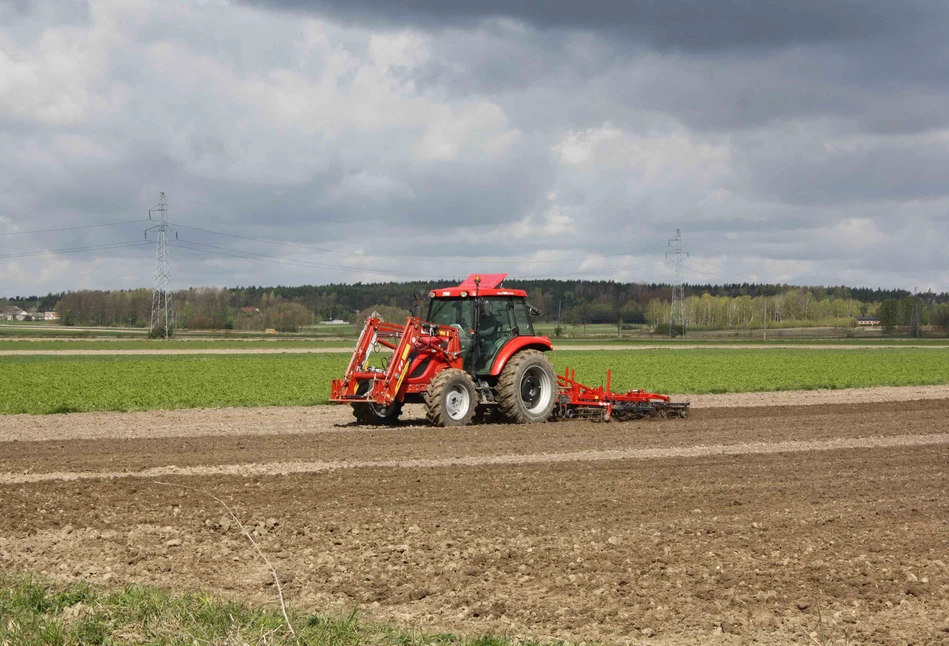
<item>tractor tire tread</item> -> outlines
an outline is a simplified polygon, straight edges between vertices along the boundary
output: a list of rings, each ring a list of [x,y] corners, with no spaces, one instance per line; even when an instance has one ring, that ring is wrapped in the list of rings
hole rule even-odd
[[[427,420],[431,424],[438,427],[453,426],[467,426],[474,415],[477,403],[477,393],[474,382],[464,370],[458,369],[445,369],[440,372],[431,380],[423,396]],[[469,391],[473,396],[468,412],[462,420],[452,420],[448,415],[443,405],[445,388],[455,379],[465,379],[470,386]]]
[[[527,362],[536,361],[546,364],[549,373],[552,377],[552,386],[553,390],[550,407],[553,408],[556,392],[556,374],[550,361],[546,354],[541,351],[533,349],[527,349],[519,352],[506,364],[499,377],[496,388],[498,395],[498,407],[500,412],[513,423],[534,423],[546,421],[546,416],[543,420],[533,419],[526,416],[521,399],[519,379],[521,365]]]

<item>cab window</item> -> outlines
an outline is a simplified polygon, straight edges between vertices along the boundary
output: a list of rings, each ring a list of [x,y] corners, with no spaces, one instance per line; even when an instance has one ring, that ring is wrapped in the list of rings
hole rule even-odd
[[[525,301],[521,299],[513,299],[514,313],[516,319],[516,324],[518,328],[518,333],[522,336],[526,335],[533,336],[534,332],[530,315]]]
[[[467,299],[437,299],[431,301],[427,321],[438,325],[447,326],[455,324],[459,325],[465,330],[471,329],[473,325],[472,305],[472,301]]]

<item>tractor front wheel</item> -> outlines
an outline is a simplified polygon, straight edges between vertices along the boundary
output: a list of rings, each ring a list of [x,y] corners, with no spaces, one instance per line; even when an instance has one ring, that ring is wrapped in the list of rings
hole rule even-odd
[[[426,416],[431,424],[441,427],[450,427],[465,426],[469,424],[474,414],[478,399],[474,383],[470,376],[464,371],[459,369],[445,369],[436,375],[429,384],[424,396]]]
[[[402,411],[403,406],[402,402],[394,402],[386,406],[374,403],[352,403],[353,414],[359,424],[366,425],[392,425],[397,423]]]
[[[547,421],[551,414],[554,405],[557,390],[555,373],[552,364],[547,356],[538,350],[523,350],[510,359],[502,371],[496,387],[500,412],[515,423],[538,423]]]

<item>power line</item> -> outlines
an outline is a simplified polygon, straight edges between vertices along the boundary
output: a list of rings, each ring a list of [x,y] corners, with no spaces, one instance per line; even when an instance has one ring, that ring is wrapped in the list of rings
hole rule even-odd
[[[70,227],[53,228],[25,231],[17,231],[0,233],[0,236],[7,236],[31,234],[66,231],[123,225],[143,222],[147,219],[139,219],[127,221],[86,225],[82,225]]]
[[[104,245],[80,247],[28,252],[13,254],[0,255],[0,259],[5,259],[55,254],[74,253],[90,251],[130,247],[151,244],[145,241],[137,241],[135,242],[126,242]]]
[[[257,238],[185,225],[175,223],[176,227],[249,241],[281,246],[299,248],[322,253],[328,253],[346,256],[383,259],[398,259],[438,263],[465,264],[469,265],[478,263],[485,264],[553,264],[571,262],[571,259],[544,260],[491,260],[436,258],[421,258],[417,256],[401,255],[386,255],[347,251],[341,251],[337,249],[314,246],[296,243]],[[643,254],[653,251],[657,251],[666,247],[655,247],[651,248],[601,256],[597,258],[612,258]]]
[[[753,279],[749,276],[720,268],[712,264],[696,258],[689,258],[715,270],[716,275],[729,274],[741,278],[746,282],[757,283],[761,281]],[[697,271],[694,267],[693,270]]]
[[[530,275],[526,276],[522,275],[515,275],[515,278],[530,280],[542,280],[548,278],[568,278],[576,276],[581,276],[612,272],[614,273],[631,269],[641,269],[665,264],[663,260],[653,262],[635,265],[627,265],[613,268],[592,270],[570,272],[561,274],[550,274]]]
[[[184,249],[239,259],[310,268],[326,269],[356,273],[365,272],[389,276],[396,276],[424,280],[422,273],[409,274],[385,270],[378,270],[367,268],[339,266],[300,260],[287,259],[275,256],[215,246],[183,239],[172,241],[171,246]],[[516,278],[531,280],[550,278],[563,278],[644,268],[655,266],[663,263],[659,261],[645,264],[634,264],[611,268],[571,272],[559,274],[527,275],[517,275]],[[467,264],[475,264],[476,260]]]
[[[179,239],[169,243],[174,247],[246,260],[252,260],[274,264],[288,265],[309,268],[326,269],[353,272],[365,272],[389,276],[411,277],[416,278],[419,274],[407,274],[384,270],[376,270],[368,268],[359,268],[349,267],[282,258],[277,256],[237,250],[194,242],[189,240]]]

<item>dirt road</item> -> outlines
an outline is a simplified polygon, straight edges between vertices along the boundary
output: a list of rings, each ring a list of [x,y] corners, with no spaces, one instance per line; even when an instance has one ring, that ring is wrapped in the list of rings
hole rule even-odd
[[[459,430],[433,429],[418,424],[417,411],[399,428],[374,429],[352,425],[344,408],[254,409],[0,418],[0,569],[115,584],[134,581],[182,590],[200,588],[268,604],[276,602],[272,583],[247,542],[216,502],[198,492],[155,483],[159,481],[193,486],[226,500],[246,523],[280,572],[292,605],[316,611],[349,612],[357,603],[363,615],[422,629],[664,644],[814,643],[820,617],[829,643],[874,644],[949,644],[949,393],[898,389],[814,394],[811,405],[757,406],[753,398],[708,397],[689,419],[610,424],[486,425]]]

